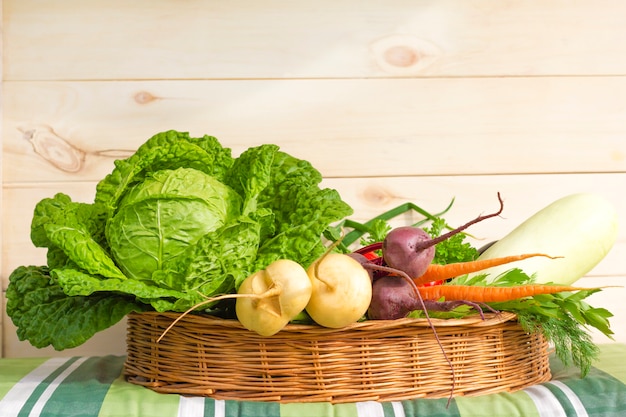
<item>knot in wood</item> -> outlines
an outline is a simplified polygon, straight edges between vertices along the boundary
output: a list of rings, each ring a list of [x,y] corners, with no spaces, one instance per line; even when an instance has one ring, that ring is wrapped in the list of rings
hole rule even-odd
[[[442,54],[441,49],[435,44],[425,39],[408,35],[392,35],[387,37],[379,39],[371,44],[371,51],[376,62],[381,69],[391,74],[404,75],[413,75],[418,74],[424,71],[438,59]]]
[[[52,128],[48,126],[39,126],[25,129],[20,129],[24,139],[30,143],[35,153],[57,168],[63,171],[73,173],[81,171],[85,157],[85,152],[69,143],[68,141],[56,134]]]
[[[398,46],[393,46],[388,49],[384,52],[384,58],[387,63],[394,66],[399,67],[409,67],[417,63],[420,57],[419,53],[415,50],[407,46],[400,45]]]
[[[134,101],[138,103],[139,104],[147,104],[157,99],[157,97],[156,97],[149,92],[145,91],[139,91],[141,92],[137,92],[134,96]]]
[[[363,191],[362,196],[365,201],[373,205],[379,206],[383,206],[389,203],[393,200],[393,195],[385,189],[381,187],[377,186],[367,186]]]

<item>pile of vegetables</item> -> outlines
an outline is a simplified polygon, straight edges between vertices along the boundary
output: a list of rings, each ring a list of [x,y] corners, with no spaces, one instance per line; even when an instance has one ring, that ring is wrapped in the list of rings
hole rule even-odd
[[[608,253],[616,238],[616,214],[607,202],[589,194],[572,195],[552,204],[486,250],[474,248],[465,232],[471,225],[501,215],[504,204],[498,193],[499,209],[453,229],[442,217],[453,205],[434,215],[410,202],[362,224],[348,219],[352,211],[335,190],[320,188],[321,174],[307,162],[288,155],[273,145],[253,146],[236,158],[213,137],[191,138],[186,132],[166,131],[149,138],[131,157],[116,161],[113,171],[98,183],[93,203],[76,202],[63,193],[37,203],[30,228],[33,245],[47,249],[47,265],[17,267],[11,275],[7,293],[7,312],[17,327],[18,337],[39,348],[50,345],[59,350],[79,346],[97,332],[111,326],[131,312],[203,313],[239,320],[244,327],[269,338],[290,323],[312,323],[329,328],[343,328],[361,320],[390,320],[406,317],[462,318],[469,315],[513,311],[526,331],[542,331],[565,363],[572,361],[586,373],[597,351],[584,327],[595,327],[610,338],[609,311],[589,306],[584,300],[602,288],[579,288],[571,285],[595,266]],[[424,220],[409,226],[391,227],[391,219],[410,210],[418,212]],[[566,221],[564,213],[575,213]]]
[[[336,242],[343,251],[360,260],[365,269],[373,271],[373,296],[365,319],[395,319],[406,317],[462,318],[474,314],[484,315],[484,310],[491,312],[507,311],[514,312],[523,328],[529,332],[540,332],[554,345],[557,356],[565,363],[579,366],[583,375],[588,372],[597,350],[585,328],[594,327],[610,338],[613,333],[608,320],[612,315],[607,309],[591,307],[584,300],[603,288],[579,288],[571,285],[598,264],[611,249],[617,238],[617,213],[610,203],[596,194],[580,193],[563,197],[536,213],[502,239],[478,249],[472,246],[463,231],[473,224],[501,214],[504,205],[498,194],[500,209],[492,214],[480,216],[453,230],[441,216],[450,209],[452,203],[441,213],[434,215],[412,204],[405,204],[362,224],[347,219],[327,231],[327,237]],[[387,221],[409,210],[416,210],[425,219],[411,226],[391,227]],[[360,237],[362,246],[353,251],[348,247]],[[345,226],[353,228],[351,232],[344,235]],[[532,252],[545,249],[546,253]]]

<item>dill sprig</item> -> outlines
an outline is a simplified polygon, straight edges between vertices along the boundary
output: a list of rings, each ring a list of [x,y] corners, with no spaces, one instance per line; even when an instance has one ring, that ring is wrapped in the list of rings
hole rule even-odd
[[[602,289],[589,289],[575,292],[564,292],[552,294],[543,294],[504,302],[488,303],[489,307],[498,311],[507,311],[515,313],[518,321],[524,330],[528,332],[541,332],[548,342],[554,346],[556,356],[567,366],[571,364],[578,366],[583,377],[587,374],[599,351],[586,328],[595,328],[611,339],[613,334],[608,319],[613,316],[607,309],[593,307],[583,300]],[[458,277],[451,281],[448,285],[507,286],[533,284],[534,279],[519,269],[514,268],[496,277],[492,282],[485,274],[470,277],[466,276]],[[476,313],[468,311],[467,314]]]

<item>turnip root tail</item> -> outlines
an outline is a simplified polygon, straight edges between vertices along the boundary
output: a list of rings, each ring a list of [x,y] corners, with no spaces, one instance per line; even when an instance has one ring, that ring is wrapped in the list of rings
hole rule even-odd
[[[278,287],[274,287],[261,294],[225,294],[208,298],[194,305],[184,312],[179,315],[162,333],[155,343],[159,343],[166,334],[182,319],[193,311],[201,307],[214,302],[226,299],[245,298],[258,299],[262,299],[278,295],[282,290]]]

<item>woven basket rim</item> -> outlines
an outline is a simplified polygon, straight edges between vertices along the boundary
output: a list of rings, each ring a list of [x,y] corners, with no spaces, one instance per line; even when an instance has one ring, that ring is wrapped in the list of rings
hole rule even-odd
[[[367,320],[356,322],[342,328],[329,328],[314,324],[301,324],[291,323],[286,325],[281,331],[312,331],[317,330],[323,333],[334,332],[340,332],[344,333],[349,331],[370,330],[378,328],[383,329],[389,329],[405,327],[431,327],[431,323],[435,327],[489,327],[517,319],[517,314],[510,312],[503,311],[495,313],[484,313],[482,318],[479,313],[462,318],[430,318],[430,322],[425,318],[404,318],[389,320]],[[245,330],[244,326],[236,319],[227,319],[203,313],[190,313],[181,318],[180,322],[200,320],[215,325],[236,329]],[[184,314],[170,311],[164,312],[149,311],[138,313],[134,312],[129,314],[143,316],[165,316],[175,319]]]

